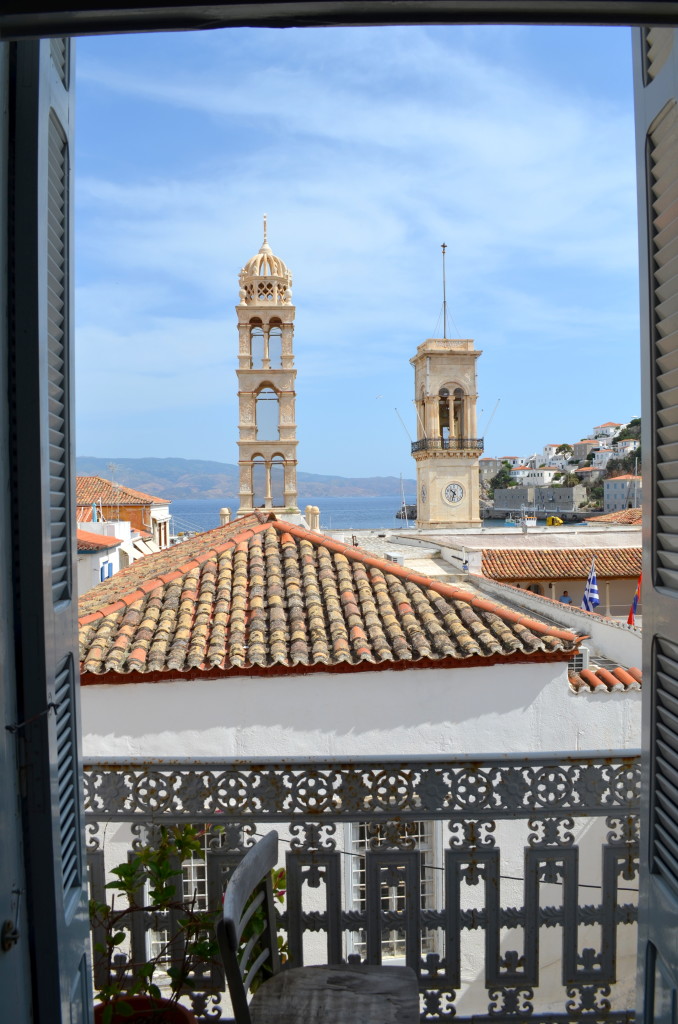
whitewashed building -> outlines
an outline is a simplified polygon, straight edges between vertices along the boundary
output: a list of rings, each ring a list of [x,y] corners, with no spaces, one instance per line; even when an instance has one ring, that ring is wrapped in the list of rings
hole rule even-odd
[[[625,474],[620,476],[606,479],[604,483],[604,512],[609,513],[631,508],[638,508],[642,506],[642,477],[630,474]]]
[[[590,632],[587,615],[573,616],[572,628],[544,621],[520,603],[522,595],[507,586],[496,600],[465,581],[438,582],[302,527],[254,515],[202,536],[131,567],[81,601],[81,690],[85,755],[107,762],[119,755],[147,758],[236,758],[241,765],[266,755],[282,764],[292,758],[371,758],[383,769],[451,751],[455,756],[637,747],[640,727],[640,674],[581,649],[581,634]],[[435,913],[442,899],[447,840],[441,824],[422,813],[407,841],[420,855],[422,912]],[[348,916],[365,908],[364,858],[369,849],[369,824],[356,821],[339,827],[332,839],[344,856],[342,903]],[[459,1006],[469,1014],[480,1010],[486,1000],[483,936],[475,934],[464,948]],[[508,849],[503,871],[517,880],[523,869],[524,823],[514,821],[497,826],[497,837]],[[598,878],[599,829],[582,819],[575,829],[586,877]],[[381,957],[396,963],[409,956],[406,929],[382,933]],[[545,970],[540,983],[546,999],[559,1000],[559,972]],[[631,963],[635,954],[633,928],[620,935],[620,964]],[[441,937],[423,932],[421,955],[437,957],[444,952]],[[309,935],[303,947],[306,960],[324,959],[323,937]],[[345,955],[366,953],[361,931],[345,933]],[[522,898],[515,881],[505,890],[508,901]],[[626,646],[625,656],[637,662],[640,648]],[[382,899],[398,907],[399,887]],[[295,842],[292,826],[281,833],[285,842]],[[551,934],[542,940],[545,952],[555,942]],[[501,946],[508,951],[513,940],[507,933]],[[317,894],[308,906],[322,911]],[[474,906],[468,893],[463,906]]]

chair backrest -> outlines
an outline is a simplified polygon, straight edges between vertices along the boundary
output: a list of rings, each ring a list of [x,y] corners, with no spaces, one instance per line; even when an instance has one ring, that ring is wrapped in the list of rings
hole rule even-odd
[[[271,975],[278,972],[280,965],[277,943],[274,902],[272,894],[271,871],[277,865],[278,847],[278,834],[273,830],[247,852],[234,871],[226,887],[222,913],[217,921],[216,931],[234,1013],[236,1024],[251,1024],[247,995],[262,966]]]

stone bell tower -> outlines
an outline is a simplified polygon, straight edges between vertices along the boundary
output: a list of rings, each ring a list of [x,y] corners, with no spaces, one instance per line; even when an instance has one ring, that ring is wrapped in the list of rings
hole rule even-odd
[[[412,454],[416,462],[418,491],[417,500],[417,526],[423,528],[467,527],[479,525],[479,459],[483,449],[483,439],[477,438],[476,409],[477,394],[476,361],[482,352],[475,350],[473,339],[428,339],[419,346],[411,362],[415,371],[415,404],[417,415],[417,441],[412,443]]]
[[[294,368],[293,343],[295,308],[292,304],[291,273],[281,259],[274,255],[267,241],[267,227],[265,218],[262,248],[245,265],[239,275],[239,303],[236,307],[239,337],[238,364],[240,516],[258,508],[270,509],[276,513],[300,513],[297,507],[295,393],[296,372]]]

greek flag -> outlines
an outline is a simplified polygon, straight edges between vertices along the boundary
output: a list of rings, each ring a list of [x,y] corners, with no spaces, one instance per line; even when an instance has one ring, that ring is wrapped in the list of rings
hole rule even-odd
[[[595,607],[600,604],[595,568],[595,559],[593,559],[591,567],[584,591],[581,608],[592,613]]]

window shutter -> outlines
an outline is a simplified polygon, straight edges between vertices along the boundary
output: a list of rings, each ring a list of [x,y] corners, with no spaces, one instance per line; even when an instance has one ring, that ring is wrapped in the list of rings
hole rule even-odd
[[[79,718],[78,662],[76,645],[77,597],[74,584],[74,510],[71,425],[73,404],[71,343],[72,337],[70,261],[72,245],[71,193],[73,112],[69,39],[12,43],[11,103],[14,135],[9,256],[11,281],[10,350],[13,390],[11,409],[13,545],[19,695],[22,703],[17,755],[22,759],[25,787],[22,809],[26,860],[28,933],[23,940],[30,945],[34,1018],[64,1024],[89,1021],[91,1000],[88,962],[89,930],[83,871],[83,838],[78,726]]]
[[[674,99],[665,107],[648,134],[648,203],[651,218],[652,298],[651,331],[655,358],[656,474],[656,496],[655,580],[658,584],[672,589],[678,597],[678,287],[676,283],[676,258],[678,254],[678,106]]]
[[[664,1021],[667,1007],[675,1006],[678,995],[678,968],[673,937],[678,927],[678,629],[678,336],[678,57],[673,28],[634,31],[634,66],[638,168],[641,281],[643,478],[645,499],[643,573],[644,678],[651,683],[643,688],[644,817],[641,823],[641,891],[639,941],[642,973],[643,1017],[646,1023]]]

